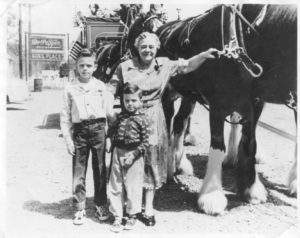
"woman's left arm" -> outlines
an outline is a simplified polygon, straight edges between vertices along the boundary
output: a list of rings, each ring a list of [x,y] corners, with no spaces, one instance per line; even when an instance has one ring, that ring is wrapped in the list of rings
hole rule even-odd
[[[218,50],[213,48],[211,48],[206,51],[200,53],[188,59],[187,60],[188,63],[186,67],[184,67],[180,73],[186,74],[195,70],[201,66],[207,59],[213,59],[217,57],[213,54],[218,52]]]

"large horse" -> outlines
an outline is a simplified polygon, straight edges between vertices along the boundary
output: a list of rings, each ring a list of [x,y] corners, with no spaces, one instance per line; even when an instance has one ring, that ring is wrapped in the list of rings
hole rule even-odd
[[[225,157],[224,128],[224,121],[226,117],[234,112],[238,112],[242,117],[242,134],[237,153],[237,186],[240,194],[250,203],[266,202],[267,193],[257,174],[255,167],[256,141],[255,130],[265,102],[285,104],[296,99],[297,55],[297,10],[295,5],[244,5],[239,10],[230,6],[219,5],[199,16],[182,21],[171,22],[159,28],[156,33],[160,38],[162,47],[159,54],[174,59],[179,57],[188,58],[205,50],[212,47],[221,50],[220,58],[206,61],[199,69],[186,75],[178,76],[170,81],[169,90],[165,90],[163,103],[167,119],[169,122],[173,115],[173,104],[169,101],[172,90],[180,93],[183,97],[179,111],[174,119],[172,148],[173,156],[177,169],[185,161],[184,154],[183,139],[189,116],[192,112],[196,102],[209,104],[210,131],[211,137],[209,156],[207,170],[199,196],[198,203],[201,210],[209,214],[217,214],[222,213],[227,205],[227,201],[222,189],[222,163]],[[291,192],[296,192],[296,161],[291,172]],[[228,17],[228,8],[235,13],[234,17]],[[226,47],[224,43],[229,43]]]
[[[227,115],[235,111],[242,115],[243,121],[242,136],[238,147],[237,178],[237,185],[239,192],[248,202],[253,203],[265,202],[267,194],[263,185],[260,181],[255,168],[256,140],[255,129],[260,115],[262,111],[264,102],[285,104],[295,97],[297,70],[296,66],[297,58],[297,8],[293,5],[244,5],[239,15],[244,19],[243,23],[238,24],[240,33],[239,40],[247,52],[246,58],[234,53],[231,58],[221,56],[219,60],[210,60],[205,63],[197,70],[186,76],[184,80],[174,79],[171,83],[174,88],[184,96],[180,109],[174,120],[174,136],[173,147],[174,159],[180,164],[183,154],[182,136],[186,123],[186,119],[192,111],[196,101],[206,101],[209,105],[211,141],[207,170],[198,200],[199,208],[208,214],[219,214],[224,210],[227,204],[227,200],[222,191],[222,163],[225,157],[224,128],[224,121]],[[170,53],[175,57],[189,57],[206,49],[212,47],[222,50],[223,46],[222,38],[229,34],[230,27],[226,28],[220,25],[223,6],[218,6],[197,18],[188,20],[176,26],[167,37],[161,37],[162,44],[165,52]],[[254,66],[261,65],[263,73],[259,67],[249,68],[249,64]],[[296,175],[291,183],[295,184]],[[295,165],[291,174],[295,174]],[[253,59],[257,64],[252,64]]]

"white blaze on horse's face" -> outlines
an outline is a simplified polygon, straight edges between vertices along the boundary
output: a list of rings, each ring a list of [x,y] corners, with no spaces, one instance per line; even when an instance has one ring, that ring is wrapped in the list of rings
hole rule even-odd
[[[163,25],[163,24],[160,20],[156,19],[152,20],[154,21],[151,21],[150,27],[153,33],[154,32],[155,33],[159,27]]]
[[[140,40],[140,43],[138,49],[140,57],[143,63],[148,64],[150,64],[155,57],[157,52],[157,43],[155,39],[151,37],[147,37],[147,38]]]

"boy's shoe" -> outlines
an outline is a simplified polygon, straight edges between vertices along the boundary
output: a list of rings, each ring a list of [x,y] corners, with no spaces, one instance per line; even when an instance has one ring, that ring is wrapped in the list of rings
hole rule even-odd
[[[110,215],[108,208],[105,206],[99,206],[95,205],[96,210],[95,215],[100,221],[104,221],[108,219],[109,217],[109,213]]]
[[[144,213],[139,213],[137,217],[139,220],[147,226],[154,226],[156,224],[155,217],[153,216],[148,216]]]
[[[132,230],[134,227],[136,223],[136,216],[130,216],[126,222],[126,223],[124,227],[125,230]]]
[[[119,218],[115,218],[114,222],[111,227],[110,230],[113,232],[118,233],[124,229],[124,228],[122,224],[122,220]]]
[[[85,210],[80,210],[82,211],[77,211],[74,216],[73,220],[73,224],[76,225],[80,225],[84,224],[84,223],[86,219],[86,214]]]

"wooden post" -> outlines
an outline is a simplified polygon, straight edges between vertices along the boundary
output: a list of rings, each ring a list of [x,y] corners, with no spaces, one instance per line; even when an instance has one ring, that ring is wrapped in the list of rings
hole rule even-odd
[[[31,15],[32,5],[30,2],[28,5],[28,29],[27,42],[29,42],[29,37],[32,31],[31,22]],[[32,68],[30,63],[29,60],[29,52],[27,47],[27,62],[26,67],[28,67],[28,74],[29,78],[31,74],[32,74],[31,69]]]
[[[25,34],[25,80],[28,81],[28,69],[29,71],[28,66],[28,50],[27,46],[28,42],[28,36],[26,31]]]

